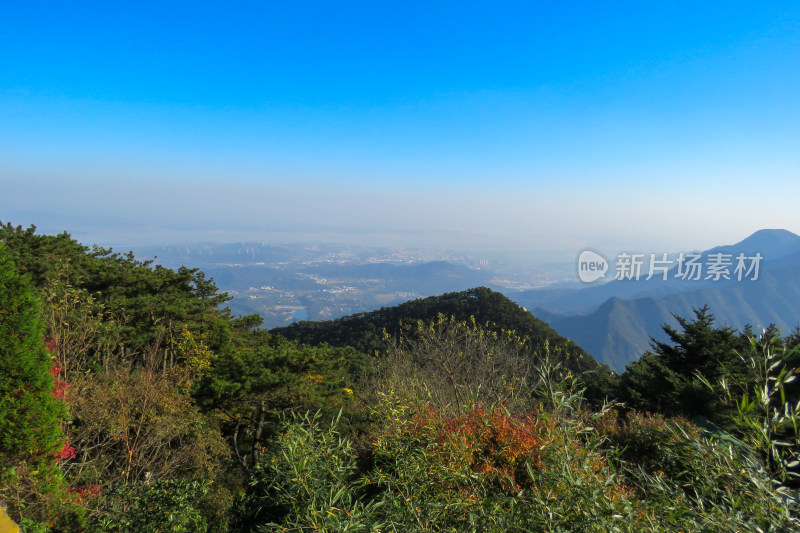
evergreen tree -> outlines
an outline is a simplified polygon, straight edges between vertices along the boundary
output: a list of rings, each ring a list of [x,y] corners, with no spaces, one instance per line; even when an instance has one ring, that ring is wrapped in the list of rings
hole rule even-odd
[[[0,243],[0,462],[5,464],[45,457],[57,451],[62,438],[59,422],[64,413],[63,404],[52,397],[53,383],[51,355],[44,345],[39,301],[28,279],[17,272],[4,247]]]
[[[4,246],[0,242],[0,499],[9,503],[11,516],[19,521],[23,516],[43,518],[50,514],[46,509],[54,491],[59,489],[61,476],[56,463],[57,457],[68,455],[70,448],[65,444],[60,422],[65,413],[63,402],[53,397],[54,377],[50,374],[53,367],[51,356],[44,344],[39,301],[28,278],[17,271]]]
[[[737,354],[746,347],[744,339],[731,328],[714,328],[715,318],[707,306],[695,310],[693,320],[674,315],[680,328],[664,325],[663,329],[669,338],[669,342],[663,342],[652,339],[652,353],[629,365],[622,377],[623,391],[626,402],[633,408],[670,415],[701,416],[718,420],[721,413],[717,400],[718,394],[707,387],[703,381],[715,383],[726,373],[741,373],[741,360]]]

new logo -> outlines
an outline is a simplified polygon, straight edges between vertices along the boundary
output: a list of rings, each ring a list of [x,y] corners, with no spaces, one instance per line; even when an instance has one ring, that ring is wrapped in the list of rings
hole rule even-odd
[[[579,254],[578,261],[578,274],[579,278],[582,282],[589,283],[605,277],[608,267],[608,261],[600,254],[592,250],[584,250]]]

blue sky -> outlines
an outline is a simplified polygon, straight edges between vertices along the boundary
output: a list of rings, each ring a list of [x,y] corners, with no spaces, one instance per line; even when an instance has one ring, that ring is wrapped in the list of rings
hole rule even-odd
[[[0,220],[37,225],[45,232],[68,230],[82,241],[118,245],[205,240],[280,239],[550,251],[555,255],[588,246],[609,249],[680,250],[734,242],[763,227],[781,227],[800,233],[800,7],[797,3],[681,2],[96,2],[4,2],[0,14]]]

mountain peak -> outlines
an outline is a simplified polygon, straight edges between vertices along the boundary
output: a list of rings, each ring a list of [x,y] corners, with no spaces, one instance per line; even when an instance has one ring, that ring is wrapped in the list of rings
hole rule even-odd
[[[800,244],[800,236],[790,231],[783,229],[762,229],[755,232],[745,239],[734,245],[736,247],[742,247],[756,245],[773,245],[788,246]]]
[[[762,254],[764,258],[775,259],[795,253],[800,252],[800,237],[792,232],[784,229],[762,229],[755,232],[743,240],[733,245],[720,246],[707,251],[707,253],[737,253],[741,252],[752,254],[757,252]]]

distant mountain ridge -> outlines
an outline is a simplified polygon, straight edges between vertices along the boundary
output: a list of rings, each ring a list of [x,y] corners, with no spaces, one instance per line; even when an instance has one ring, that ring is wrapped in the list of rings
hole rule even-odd
[[[758,252],[764,257],[757,280],[706,281],[695,283],[676,280],[661,285],[643,282],[640,291],[632,290],[636,281],[614,282],[598,287],[591,287],[571,293],[566,297],[572,300],[579,300],[582,294],[586,295],[589,303],[594,304],[600,296],[610,296],[592,311],[579,314],[558,313],[543,299],[544,305],[535,308],[533,312],[549,323],[556,331],[574,340],[600,361],[621,372],[627,364],[639,358],[650,346],[650,337],[665,341],[662,329],[664,323],[675,325],[673,314],[690,317],[692,309],[709,305],[717,324],[741,329],[747,324],[764,327],[772,323],[789,331],[800,324],[800,236],[785,230],[760,230],[739,243],[713,248],[702,253],[704,257],[715,253],[753,255]],[[520,303],[528,301],[523,298],[515,298]]]
[[[667,281],[663,281],[658,275],[650,280],[613,280],[606,283],[587,285],[583,287],[569,288],[536,289],[507,294],[515,301],[529,309],[543,309],[549,313],[565,315],[587,314],[593,312],[602,304],[610,298],[636,299],[646,297],[663,297],[673,294],[697,290],[701,288],[718,286],[720,282],[708,280],[689,281],[674,278],[675,265]],[[704,262],[712,254],[721,253],[730,254],[733,262],[740,252],[749,257],[759,252],[763,258],[761,266],[777,265],[783,263],[787,257],[800,253],[800,236],[784,229],[767,229],[757,231],[737,244],[720,246],[701,252]],[[606,276],[613,277],[615,272],[611,271]]]

